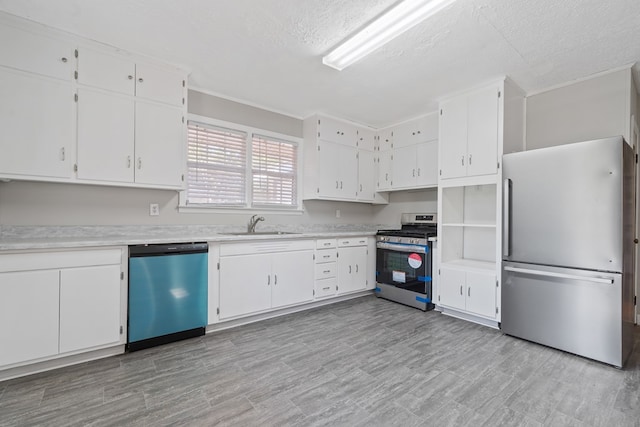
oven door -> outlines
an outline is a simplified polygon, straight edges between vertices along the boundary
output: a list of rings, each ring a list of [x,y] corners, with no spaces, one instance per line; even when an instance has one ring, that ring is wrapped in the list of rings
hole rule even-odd
[[[431,279],[432,260],[431,256],[432,242],[429,242],[428,246],[396,243],[377,242],[376,267],[377,282],[393,286],[426,295],[431,298]]]

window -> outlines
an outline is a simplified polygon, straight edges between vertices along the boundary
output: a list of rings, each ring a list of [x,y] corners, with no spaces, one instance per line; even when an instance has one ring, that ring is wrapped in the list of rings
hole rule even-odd
[[[188,207],[205,208],[229,207],[234,208],[299,209],[298,186],[298,168],[299,150],[298,143],[270,135],[266,132],[227,123],[222,126],[216,126],[220,122],[212,121],[216,125],[189,121],[188,128],[187,188],[181,196],[181,204]]]
[[[252,193],[253,205],[297,207],[297,144],[254,134],[252,140]]]
[[[188,127],[187,184],[187,204],[230,206],[241,206],[245,204],[246,200],[246,133],[227,129],[207,126],[199,124],[189,123]]]

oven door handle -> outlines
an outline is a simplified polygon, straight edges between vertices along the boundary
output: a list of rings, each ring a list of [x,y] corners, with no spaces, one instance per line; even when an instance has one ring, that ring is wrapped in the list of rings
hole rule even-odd
[[[412,253],[420,253],[425,254],[429,251],[428,246],[419,245],[411,244],[395,243],[377,242],[377,248],[380,249],[392,250],[392,251]]]

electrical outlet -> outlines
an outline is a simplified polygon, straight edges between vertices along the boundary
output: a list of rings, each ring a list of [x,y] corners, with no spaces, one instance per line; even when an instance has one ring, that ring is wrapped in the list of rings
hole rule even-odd
[[[336,212],[336,218],[340,218],[341,217],[341,213],[339,209],[337,209]]]
[[[159,204],[157,204],[153,203],[149,205],[149,215],[152,216],[158,216],[160,215],[159,208]]]

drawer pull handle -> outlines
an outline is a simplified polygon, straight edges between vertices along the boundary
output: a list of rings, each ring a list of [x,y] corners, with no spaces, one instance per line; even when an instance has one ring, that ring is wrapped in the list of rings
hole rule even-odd
[[[331,288],[329,287],[324,287],[323,290],[325,291],[327,291]]]
[[[330,270],[324,270],[323,273],[325,274],[330,273]]]

